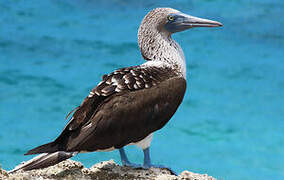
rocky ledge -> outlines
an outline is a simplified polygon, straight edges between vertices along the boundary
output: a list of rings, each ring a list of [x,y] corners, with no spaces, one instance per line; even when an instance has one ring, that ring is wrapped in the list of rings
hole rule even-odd
[[[112,179],[126,180],[127,179],[143,179],[168,180],[179,180],[183,179],[192,180],[216,180],[216,179],[206,174],[201,174],[193,173],[188,171],[184,171],[180,174],[178,176],[172,175],[170,171],[166,169],[152,168],[148,170],[142,169],[134,169],[127,167],[123,167],[116,164],[113,160],[107,161],[102,162],[94,165],[90,168],[86,168],[79,162],[71,160],[66,160],[54,166],[49,167],[44,169],[28,171],[26,172],[20,171],[13,173],[8,173],[0,167],[0,179],[27,180],[34,180],[39,179],[50,180],[65,179],[69,180],[84,179],[88,180],[89,179],[103,180]]]

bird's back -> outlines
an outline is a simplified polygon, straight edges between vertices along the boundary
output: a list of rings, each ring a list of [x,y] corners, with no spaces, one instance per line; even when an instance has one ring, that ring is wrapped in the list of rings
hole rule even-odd
[[[45,148],[44,145],[39,148],[32,149],[27,154],[43,153],[47,152],[64,151],[70,152],[81,151],[93,151],[120,148],[126,145],[137,142],[141,140],[151,133],[163,127],[173,115],[183,98],[186,86],[186,82],[184,78],[178,76],[173,70],[168,67],[158,67],[154,66],[150,67],[135,66],[117,70],[112,73],[103,76],[102,80],[90,93],[76,110],[61,134],[54,142],[50,143]]]

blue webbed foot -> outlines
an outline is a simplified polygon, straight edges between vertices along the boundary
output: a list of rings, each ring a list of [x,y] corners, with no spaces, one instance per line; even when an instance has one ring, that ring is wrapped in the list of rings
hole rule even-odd
[[[130,162],[127,157],[125,152],[124,148],[120,148],[122,149],[119,149],[122,165],[127,167],[131,167],[135,169],[149,169],[153,167],[153,168],[157,168],[166,169],[173,175],[177,175],[171,168],[161,165],[154,165],[151,163],[150,154],[149,148],[143,149],[144,155],[144,162],[143,166],[139,164],[135,164]]]
[[[150,152],[149,148],[147,148],[143,150],[144,154],[144,162],[143,167],[144,169],[148,169],[152,167],[155,168],[160,168],[169,170],[172,175],[177,175],[171,168],[161,165],[153,165],[151,162],[150,156]]]
[[[122,149],[119,149],[121,160],[122,165],[125,166],[135,168],[141,168],[142,166],[138,164],[132,163],[129,161],[126,155],[124,148],[120,148]]]

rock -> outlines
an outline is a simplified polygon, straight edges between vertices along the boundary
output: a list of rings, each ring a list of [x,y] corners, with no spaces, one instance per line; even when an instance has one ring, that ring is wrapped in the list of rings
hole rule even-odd
[[[62,179],[71,180],[82,179],[89,180],[93,179],[97,180],[114,179],[120,180],[135,179],[160,180],[216,180],[216,179],[206,174],[199,174],[186,171],[182,172],[179,176],[172,175],[170,171],[166,169],[152,168],[148,170],[142,169],[134,169],[129,167],[125,167],[117,165],[113,160],[100,162],[94,165],[90,168],[86,168],[79,162],[71,160],[67,160],[55,165],[47,168],[29,171],[20,171],[13,173],[8,174],[7,172],[0,167],[0,179],[23,180],[57,180]]]
[[[7,178],[8,177],[8,173],[4,170],[1,168],[1,165],[0,168],[0,178],[1,180]]]

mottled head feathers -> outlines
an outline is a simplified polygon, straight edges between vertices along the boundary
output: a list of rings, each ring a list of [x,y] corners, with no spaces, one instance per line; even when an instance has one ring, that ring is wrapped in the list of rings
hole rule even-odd
[[[151,27],[152,31],[154,29],[160,31],[158,32],[162,32],[165,31],[164,27],[165,25],[168,21],[168,17],[170,14],[179,13],[179,11],[171,8],[156,8],[149,12],[144,18],[141,23],[141,25],[139,29],[139,32],[145,31],[145,29],[150,29]],[[164,33],[168,33],[170,32],[166,32]]]

